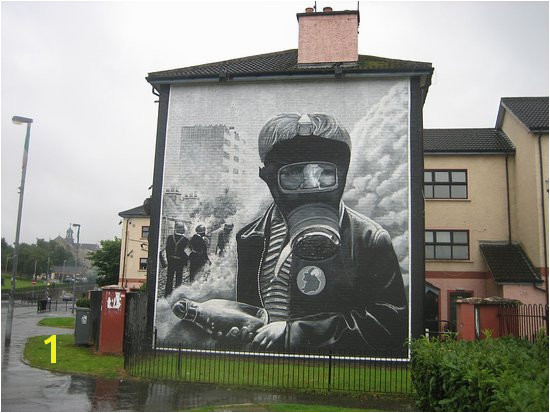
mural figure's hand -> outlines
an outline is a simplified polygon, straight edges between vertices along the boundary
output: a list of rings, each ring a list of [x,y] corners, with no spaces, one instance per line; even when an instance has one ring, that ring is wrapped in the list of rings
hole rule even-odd
[[[229,340],[244,343],[251,342],[254,335],[255,334],[246,327],[241,328],[240,331],[238,327],[232,327],[228,332],[225,337]]]
[[[256,336],[254,338],[252,345],[253,348],[268,349],[272,347],[277,341],[283,337],[286,329],[286,321],[277,321],[268,324],[258,329]]]

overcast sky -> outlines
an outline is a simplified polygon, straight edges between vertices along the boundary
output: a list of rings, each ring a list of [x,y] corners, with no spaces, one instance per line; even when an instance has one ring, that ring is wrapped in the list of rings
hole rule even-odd
[[[10,244],[14,242],[25,127],[11,122],[13,114],[33,118],[20,242],[35,242],[37,238],[51,239],[64,234],[70,223],[81,223],[81,241],[90,243],[121,236],[119,212],[140,205],[151,192],[157,113],[156,99],[144,77],[151,72],[295,48],[298,40],[297,14],[314,1],[274,2],[203,2],[55,2],[1,2],[1,234]],[[400,59],[432,62],[435,72],[424,109],[425,128],[466,127],[494,127],[500,96],[548,96],[549,62],[548,2],[374,2],[360,1],[359,53]],[[318,2],[318,9],[330,4],[335,10],[356,9],[356,1]]]

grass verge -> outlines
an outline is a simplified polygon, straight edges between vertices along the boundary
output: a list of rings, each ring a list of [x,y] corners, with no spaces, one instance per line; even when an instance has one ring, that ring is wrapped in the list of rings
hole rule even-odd
[[[29,288],[33,287],[32,280],[30,279],[25,279],[16,277],[16,290],[25,288]],[[1,290],[4,291],[11,289],[11,275],[3,274],[2,277],[4,280],[4,285],[1,286]],[[45,286],[44,281],[39,280],[41,281],[37,281],[34,287],[41,287]]]
[[[39,326],[54,327],[74,329],[75,325],[75,317],[52,317],[50,318],[45,318],[41,320],[37,323]]]
[[[74,373],[79,373],[110,378],[117,378],[124,374],[123,367],[123,356],[103,355],[95,354],[91,348],[78,346],[74,345],[74,337],[71,333],[66,335],[57,335],[56,339],[57,343],[56,348],[56,364],[51,364],[51,344],[44,344],[44,340],[48,339],[50,336],[46,335],[31,337],[27,339],[24,351],[24,358],[31,366],[59,372]]]

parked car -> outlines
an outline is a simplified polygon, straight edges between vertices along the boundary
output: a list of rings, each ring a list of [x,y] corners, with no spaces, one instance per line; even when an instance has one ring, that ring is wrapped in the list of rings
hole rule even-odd
[[[65,301],[73,301],[74,299],[74,298],[73,294],[68,292],[64,292],[62,295],[62,300]]]

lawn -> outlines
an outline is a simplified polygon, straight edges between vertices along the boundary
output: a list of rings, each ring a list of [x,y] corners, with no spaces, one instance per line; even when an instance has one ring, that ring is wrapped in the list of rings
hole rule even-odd
[[[359,411],[377,411],[379,410],[352,408],[350,408],[328,405],[305,404],[293,403],[263,403],[259,404],[248,404],[226,405],[211,405],[193,409],[190,411],[205,412],[228,411],[243,412],[247,411],[256,412],[322,412]]]
[[[326,362],[313,359],[302,360],[249,358],[219,355],[198,355],[186,353],[168,352],[163,355],[158,352],[151,355],[139,354],[129,360],[128,374],[146,378],[242,386],[255,386],[267,388],[302,390],[334,390],[346,392],[369,392],[406,394],[412,391],[409,372],[406,366],[402,368],[381,363],[375,365],[363,364],[354,361],[342,363],[335,362],[329,367]]]
[[[50,344],[45,345],[43,341],[51,337],[47,335],[32,337],[28,338],[24,351],[24,358],[32,367],[37,367],[59,372],[76,373],[80,373],[112,378],[120,377],[123,373],[123,356],[103,355],[95,354],[91,347],[83,347],[74,345],[74,337],[71,333],[66,335],[57,335],[56,357],[57,359],[55,364],[51,364]]]
[[[41,326],[74,329],[75,325],[75,317],[52,317],[50,318],[45,318],[39,321],[37,325]]]
[[[33,287],[31,279],[24,279],[16,277],[16,289],[29,288]],[[4,280],[4,285],[2,285],[1,289],[4,290],[9,290],[11,287],[11,275],[5,274],[3,274],[2,277]],[[45,286],[44,281],[37,281],[35,285],[35,287],[41,287]]]

